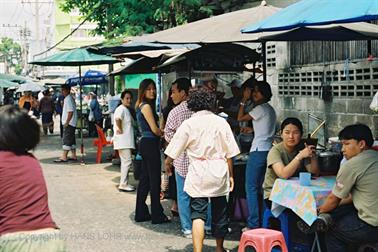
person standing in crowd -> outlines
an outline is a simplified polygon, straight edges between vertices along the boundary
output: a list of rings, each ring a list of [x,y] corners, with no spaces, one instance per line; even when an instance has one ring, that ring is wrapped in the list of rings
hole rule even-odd
[[[170,198],[172,200],[172,204],[171,209],[172,216],[179,216],[178,210],[177,199],[176,178],[174,173],[168,177],[168,197],[166,198]],[[162,109],[163,119],[160,123],[160,128],[164,130],[167,120],[168,116],[170,112],[176,105],[173,101],[172,96],[172,86],[169,91],[167,102],[167,105]],[[168,143],[169,142],[164,141],[163,149],[164,148],[165,150],[165,148]]]
[[[63,137],[62,141],[63,145],[63,151],[62,156],[53,162],[59,163],[63,163],[69,160],[73,161],[77,161],[76,150],[76,145],[75,132],[76,128],[77,118],[76,104],[74,98],[70,95],[71,88],[69,85],[65,84],[61,86],[63,96],[65,97],[63,103],[62,115],[63,133]],[[71,150],[72,157],[68,159],[68,154]]]
[[[90,121],[89,119],[89,135],[92,137],[96,137],[97,135],[97,133],[95,125],[99,126],[99,127],[103,128],[102,117],[102,112],[100,106],[100,105],[97,99],[97,95],[93,92],[91,92],[89,93],[90,97],[90,101],[89,103],[90,115],[92,112],[92,117]]]
[[[186,151],[190,162],[185,180],[184,190],[191,198],[191,207],[192,229],[194,251],[198,252],[202,251],[205,232],[204,231],[204,226],[207,219],[207,210],[210,198],[212,214],[212,233],[216,240],[216,252],[224,252],[223,244],[224,238],[228,232],[228,225],[227,202],[226,196],[233,188],[232,162],[231,158],[239,154],[240,152],[231,129],[226,120],[216,115],[212,112],[216,102],[216,97],[215,93],[202,88],[202,89],[191,91],[187,104],[188,108],[195,113],[190,118],[185,120],[177,130],[166,149],[164,153],[168,156],[164,163],[168,167],[172,167],[172,161],[178,158],[182,153]]]
[[[4,105],[14,105],[14,95],[13,90],[12,90],[8,88],[5,92],[4,95]]]
[[[267,207],[271,209],[271,202],[268,200],[274,183],[277,178],[282,178],[287,179],[294,176],[298,177],[300,172],[310,172],[315,175],[318,176],[320,172],[315,151],[315,146],[306,146],[302,143],[303,129],[300,119],[288,117],[282,122],[280,128],[281,132],[282,142],[273,146],[269,152],[267,158],[267,168],[263,184],[264,194],[264,199]]]
[[[232,119],[236,120],[240,104],[242,97],[242,91],[241,87],[243,83],[238,79],[233,79],[228,85],[230,88],[233,96],[227,99],[223,99],[222,104],[224,108],[224,112],[229,115]]]
[[[38,161],[29,151],[35,148],[40,140],[40,127],[37,121],[29,116],[25,111],[15,106],[7,105],[0,108],[0,123],[1,127],[0,134],[0,203],[0,251],[20,251],[37,252],[41,251],[62,252],[66,251],[64,242],[59,237],[59,230],[51,215],[48,204],[48,196],[47,189],[41,167]]]
[[[136,111],[138,124],[142,135],[140,142],[140,153],[142,157],[142,166],[137,193],[135,216],[135,222],[142,222],[151,220],[152,224],[159,224],[169,222],[170,220],[164,213],[163,207],[160,202],[161,169],[160,139],[164,132],[158,128],[158,117],[155,111],[156,95],[156,83],[151,79],[145,79],[139,84],[138,97],[136,104]],[[150,192],[151,206],[151,215],[145,201],[146,201],[149,191]]]
[[[25,91],[23,96],[19,99],[19,107],[24,109],[28,111],[28,112],[32,111],[33,116],[34,115],[34,111],[37,107],[38,109],[38,101],[32,96],[32,92],[30,91]]]
[[[168,174],[174,174],[176,178],[177,190],[178,206],[181,225],[181,230],[186,238],[192,238],[192,226],[190,204],[190,197],[184,190],[185,178],[188,172],[189,162],[186,152],[183,152],[178,158],[173,161],[173,167],[166,166]],[[189,79],[185,78],[180,78],[172,83],[172,94],[171,96],[173,101],[177,106],[169,113],[164,132],[165,132],[164,136],[167,142],[169,143],[180,126],[183,122],[191,117],[194,112],[190,110],[187,105],[187,99],[189,94],[189,90],[191,86]],[[211,221],[210,213],[205,229],[209,232],[211,229],[210,225]]]
[[[62,118],[62,114],[63,106],[64,96],[63,94],[59,94],[56,99],[55,110],[57,114],[59,114],[60,133],[60,137],[63,138],[63,129]]]
[[[44,92],[43,90],[43,97],[40,101],[39,109],[42,115],[42,124],[44,135],[47,135],[49,129],[50,134],[53,134],[54,128],[53,116],[54,110],[54,103],[52,98],[51,98],[49,90],[45,90]]]
[[[378,243],[378,188],[377,184],[378,176],[378,152],[370,148],[373,146],[374,139],[371,130],[367,125],[361,124],[353,124],[345,127],[339,134],[339,138],[343,144],[342,148],[342,152],[347,161],[341,165],[340,169],[337,174],[335,186],[323,204],[318,208],[319,217],[315,224],[318,225],[322,223],[323,229],[329,228],[325,235],[327,251],[338,252],[346,251],[353,245],[364,243]]]
[[[265,176],[267,156],[270,149],[272,147],[273,137],[275,133],[276,118],[276,114],[272,106],[268,103],[272,96],[270,85],[264,81],[258,81],[254,86],[252,93],[252,96],[254,107],[250,112],[244,114],[244,107],[247,100],[249,98],[244,95],[238,113],[238,121],[245,121],[252,120],[254,136],[246,168],[246,194],[249,213],[247,221],[247,225],[242,231],[260,227],[259,207],[258,200],[262,192],[262,184]]]
[[[128,183],[128,174],[129,170],[132,166],[131,150],[135,148],[134,134],[133,125],[134,120],[128,108],[131,106],[132,100],[132,94],[129,90],[124,90],[121,94],[121,100],[122,104],[117,107],[114,113],[114,119],[113,128],[114,134],[113,141],[114,149],[118,151],[120,157],[121,163],[121,174],[120,183],[118,189],[121,191],[131,192],[135,190],[133,186]]]

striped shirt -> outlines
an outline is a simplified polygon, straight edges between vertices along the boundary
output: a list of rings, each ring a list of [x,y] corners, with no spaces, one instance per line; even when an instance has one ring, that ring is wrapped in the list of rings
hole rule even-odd
[[[193,112],[187,108],[187,101],[183,101],[177,106],[171,110],[168,116],[166,124],[164,131],[164,136],[165,140],[169,143],[173,137],[180,125],[186,120],[192,116]],[[173,166],[175,167],[176,171],[180,176],[185,177],[188,172],[189,162],[186,152],[183,152],[178,158],[173,161]]]

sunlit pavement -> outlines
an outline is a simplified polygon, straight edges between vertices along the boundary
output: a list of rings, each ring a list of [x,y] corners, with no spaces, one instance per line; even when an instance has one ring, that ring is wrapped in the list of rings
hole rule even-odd
[[[120,178],[119,166],[112,165],[106,158],[112,148],[106,147],[103,156],[103,163],[95,164],[96,149],[92,146],[93,138],[84,138],[85,153],[85,164],[69,162],[70,163],[57,164],[52,161],[61,155],[61,146],[60,137],[56,134],[42,137],[41,142],[34,153],[41,163],[48,188],[50,209],[54,219],[61,230],[61,235],[66,241],[68,251],[171,251],[192,251],[192,241],[181,236],[179,221],[176,217],[171,224],[152,225],[150,222],[138,223],[133,222],[135,206],[136,192],[128,193],[118,191],[116,187]],[[239,225],[234,223],[235,230],[225,242],[225,247],[236,252],[240,235]],[[210,237],[205,240],[204,251],[215,251],[215,240]],[[170,200],[162,200],[166,215],[170,215]],[[131,180],[131,184],[136,185],[136,181]],[[80,148],[78,154],[80,160]],[[78,146],[81,141],[77,140]]]

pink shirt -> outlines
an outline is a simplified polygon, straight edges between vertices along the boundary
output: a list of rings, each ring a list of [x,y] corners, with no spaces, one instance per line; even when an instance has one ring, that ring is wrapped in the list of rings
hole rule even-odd
[[[58,228],[52,219],[48,205],[47,189],[40,164],[32,155],[17,155],[12,152],[4,151],[0,151],[0,235],[7,233],[22,231],[28,231],[46,228]]]

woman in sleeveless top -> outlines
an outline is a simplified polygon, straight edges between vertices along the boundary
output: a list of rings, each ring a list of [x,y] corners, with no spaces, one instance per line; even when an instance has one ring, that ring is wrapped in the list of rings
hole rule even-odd
[[[171,220],[163,213],[163,208],[160,202],[161,167],[160,144],[160,138],[164,133],[158,128],[158,117],[155,111],[156,91],[156,87],[155,82],[151,79],[144,79],[140,84],[138,92],[138,99],[136,103],[136,109],[138,125],[142,136],[140,143],[140,151],[142,158],[142,166],[137,193],[135,217],[135,221],[140,222],[152,220],[152,224],[158,224],[168,222]],[[150,214],[146,203],[146,199],[149,192],[150,192],[151,204],[151,214]]]

